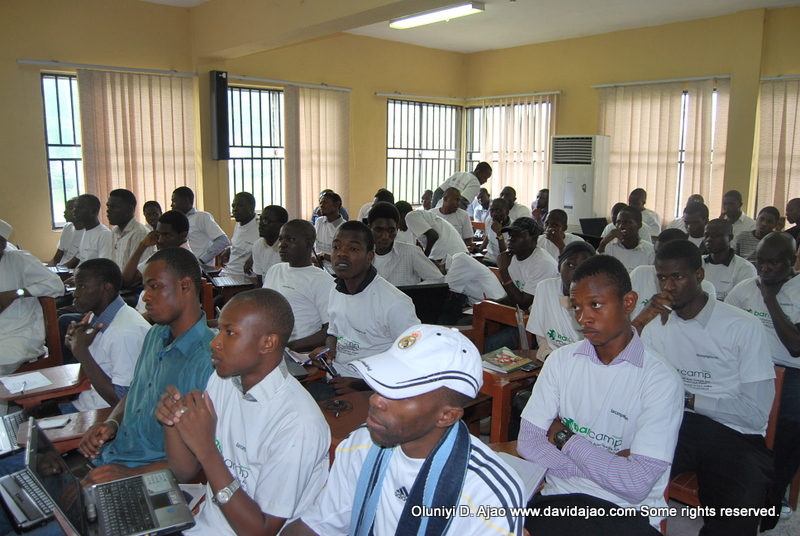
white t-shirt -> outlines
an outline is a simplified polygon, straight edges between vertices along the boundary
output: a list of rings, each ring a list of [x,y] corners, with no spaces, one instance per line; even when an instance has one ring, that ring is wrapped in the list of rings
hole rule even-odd
[[[356,358],[371,356],[386,351],[403,331],[420,322],[416,315],[414,304],[410,298],[380,276],[376,274],[373,280],[359,293],[352,295],[341,292],[335,287],[330,290],[329,303],[329,334],[336,336],[337,340],[335,363],[337,371],[344,377],[358,377],[358,374],[345,365]]]
[[[646,306],[654,295],[660,293],[661,291],[656,272],[655,266],[651,265],[645,265],[636,267],[630,274],[632,289],[638,294],[638,301],[631,318],[638,316]],[[716,291],[714,285],[709,281],[704,279],[701,284],[703,291],[710,296],[716,296]]]
[[[630,274],[636,267],[644,265],[653,265],[655,258],[655,253],[653,245],[651,243],[640,240],[637,246],[632,249],[626,249],[616,238],[605,247],[604,254],[612,256],[620,260]]]
[[[561,276],[540,281],[536,288],[536,298],[533,303],[527,325],[527,331],[534,334],[547,339],[549,345],[553,350],[583,340],[583,336],[574,314],[569,304],[568,297],[562,294],[562,283]]]
[[[444,281],[444,276],[432,261],[426,257],[421,249],[417,246],[395,241],[392,250],[385,255],[375,255],[373,259],[373,265],[381,276],[389,282],[396,286],[418,285],[422,280],[431,283],[440,283]]]
[[[278,251],[279,243],[277,239],[273,245],[269,246],[264,238],[259,238],[253,245],[252,251],[253,261],[253,274],[259,276],[264,277],[271,267],[281,262],[280,256]]]
[[[509,211],[509,217],[512,222],[521,217],[530,217],[532,216],[530,208],[517,202],[516,201]]]
[[[481,205],[479,200],[476,197],[469,205],[467,209],[468,214],[472,217],[474,221],[478,222],[482,222],[486,220],[489,216],[490,211],[489,208],[485,208]]]
[[[748,216],[743,212],[742,212],[740,216],[735,223],[731,223],[733,228],[732,233],[734,237],[738,236],[742,232],[752,231],[756,230],[756,221]]]
[[[775,377],[765,330],[754,317],[726,303],[709,298],[703,310],[693,319],[683,320],[674,312],[670,314],[666,326],[658,318],[646,325],[642,333],[642,339],[646,346],[663,355],[677,370],[688,392],[712,399],[734,399],[739,397],[741,384],[771,379]],[[758,429],[752,429],[716,418],[721,423],[744,434],[765,434],[769,408],[765,408],[763,422]],[[695,412],[705,414],[702,402],[699,397],[695,401]]]
[[[525,260],[521,261],[514,255],[508,268],[509,275],[519,290],[528,294],[535,295],[537,285],[542,280],[559,276],[558,275],[557,263],[553,257],[543,249],[536,247],[531,254]]]
[[[757,276],[756,268],[744,258],[734,254],[730,262],[727,266],[723,263],[717,264],[710,262],[710,255],[704,257],[703,267],[705,272],[705,278],[713,283],[716,290],[716,298],[721,301],[725,301],[728,294],[737,284],[747,279]]]
[[[454,516],[445,535],[455,536],[522,535],[522,517],[498,516],[485,519],[475,514],[478,507],[512,508],[524,504],[524,488],[517,474],[476,437],[471,435],[472,453],[458,506],[473,514]],[[355,431],[338,446],[327,484],[313,506],[302,516],[302,521],[318,534],[328,536],[343,536],[349,534],[351,514],[359,476],[372,443],[366,426]],[[399,446],[394,448],[383,482],[373,525],[374,535],[390,535],[395,533],[409,493],[425,460],[408,458]]]
[[[425,247],[427,246],[427,237],[423,234],[432,228],[440,236],[431,250],[429,257],[434,260],[440,260],[446,258],[447,255],[454,255],[461,252],[467,252],[467,248],[463,240],[453,226],[443,219],[437,217],[428,211],[412,211],[406,215],[405,220],[408,227],[414,234],[415,238]]]
[[[80,247],[80,243],[83,235],[83,230],[76,230],[72,222],[67,222],[63,228],[56,248],[64,253],[59,264],[65,264],[77,255]]]
[[[679,217],[671,221],[666,227],[667,229],[674,228],[678,229],[686,233],[687,231],[683,217]]]
[[[473,238],[474,234],[472,227],[471,221],[467,212],[460,208],[454,212],[449,214],[445,214],[438,208],[429,209],[429,212],[451,224],[464,240]]]
[[[259,238],[258,225],[258,217],[253,217],[249,222],[243,225],[237,222],[234,228],[233,236],[231,242],[231,248],[229,261],[220,272],[220,276],[244,276],[244,264],[252,253],[253,246]]]
[[[189,222],[188,242],[192,250],[196,255],[198,259],[202,259],[206,263],[212,262],[214,258],[208,259],[208,251],[215,239],[221,236],[225,236],[227,242],[227,236],[220,226],[216,223],[213,217],[210,213],[197,210],[193,207],[186,215]]]
[[[547,431],[555,418],[561,417],[575,434],[598,448],[614,454],[630,448],[631,453],[671,463],[673,458],[682,416],[683,398],[683,387],[677,374],[663,358],[645,346],[640,367],[626,360],[620,360],[608,365],[595,363],[587,354],[578,352],[587,341],[559,348],[549,356],[534,386],[531,397],[522,413],[522,418]],[[632,504],[608,491],[591,479],[578,476],[565,479],[548,473],[542,495],[583,493],[609,501],[622,507],[666,507],[663,495],[670,475],[667,468],[642,503]],[[659,520],[651,518],[651,523]]]
[[[394,242],[400,242],[409,244],[416,245],[416,238],[410,228],[404,231],[398,228],[396,237]]]
[[[78,257],[81,262],[92,259],[99,258],[103,258],[112,259],[113,250],[111,230],[101,223],[93,228],[88,230],[84,230],[78,253]]]
[[[652,238],[650,235],[650,230],[647,226],[643,225],[639,230],[639,235],[640,241],[642,240],[649,243],[652,243]],[[606,237],[615,227],[614,223],[609,223],[604,229],[601,234],[601,238]]]
[[[316,252],[320,256],[324,254],[331,255],[332,251],[332,242],[339,228],[346,220],[342,216],[330,223],[325,216],[317,218],[315,222],[316,236],[315,246]],[[329,261],[325,261],[325,266],[330,266]]]
[[[642,226],[649,228],[649,232],[651,233],[651,236],[658,236],[661,231],[661,218],[659,214],[649,209],[644,209],[642,212]]]
[[[151,326],[137,311],[128,305],[124,305],[117,313],[110,325],[100,332],[89,347],[89,351],[97,364],[110,377],[112,384],[124,387],[129,386],[132,380],[134,369],[140,353],[144,338]],[[85,411],[110,407],[108,403],[102,398],[93,386],[90,390],[82,392],[74,403],[75,407],[80,411]]]
[[[537,246],[548,252],[556,261],[560,255],[560,251],[556,245],[543,234],[537,238]],[[564,247],[573,242],[580,241],[584,241],[582,238],[571,233],[565,233],[564,240]]]
[[[315,266],[297,267],[292,267],[287,263],[278,263],[270,268],[264,277],[263,288],[269,288],[280,292],[291,305],[295,320],[294,327],[290,339],[292,341],[303,338],[320,330],[323,324],[327,324],[329,320],[328,310],[330,293],[334,286],[334,279],[325,271]]]
[[[368,218],[369,212],[375,203],[371,201],[362,206],[358,212],[357,221],[362,222]]]
[[[461,193],[462,197],[466,198],[468,203],[472,201],[479,194],[481,186],[479,179],[471,172],[456,172],[445,181],[439,187],[443,192],[452,187],[457,188]],[[442,202],[441,198],[436,207],[441,206]]]
[[[459,253],[448,259],[447,273],[445,277],[445,281],[453,292],[466,295],[470,306],[485,299],[498,300],[504,297],[506,293],[497,277],[489,268],[478,261],[467,253]]]
[[[207,390],[218,416],[215,437],[217,447],[234,476],[240,480],[242,490],[259,505],[262,512],[287,520],[287,524],[306,512],[324,485],[328,474],[330,437],[330,430],[318,406],[309,394],[286,370],[281,359],[281,364],[244,395],[234,383],[234,378],[223,379],[214,373],[208,380]],[[219,507],[210,501],[215,491],[207,484],[206,499],[196,517],[197,524],[184,534],[235,534]]]
[[[753,277],[742,282],[735,286],[728,295],[724,302],[743,310],[760,320],[765,329],[772,359],[774,363],[785,367],[800,368],[800,359],[793,357],[777,336],[771,316],[764,302],[760,290],[757,285],[758,277]],[[800,323],[800,277],[796,276],[784,283],[777,295],[777,300],[784,314],[794,324]]]

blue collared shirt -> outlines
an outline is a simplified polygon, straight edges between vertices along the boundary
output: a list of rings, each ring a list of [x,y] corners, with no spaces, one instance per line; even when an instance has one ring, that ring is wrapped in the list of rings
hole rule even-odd
[[[104,333],[113,321],[120,309],[126,305],[124,301],[121,297],[117,296],[115,300],[111,302],[101,314],[97,316],[93,315],[90,320],[90,326],[95,327],[100,323],[104,324],[100,331]]]
[[[210,342],[215,336],[206,324],[206,319],[203,315],[194,326],[170,343],[170,327],[163,325],[154,325],[146,335],[134,373],[133,379],[126,401],[124,417],[114,441],[105,446],[101,455],[101,463],[116,463],[132,467],[143,465],[165,459],[164,433],[154,414],[161,395],[165,392],[168,385],[174,385],[183,394],[195,389],[205,390],[208,379],[214,371],[210,356]]]

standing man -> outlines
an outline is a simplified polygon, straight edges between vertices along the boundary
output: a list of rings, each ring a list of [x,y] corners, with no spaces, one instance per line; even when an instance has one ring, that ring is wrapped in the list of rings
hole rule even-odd
[[[457,189],[461,192],[462,198],[460,202],[460,207],[465,210],[467,207],[478,194],[481,186],[486,183],[492,174],[492,167],[486,162],[480,162],[476,166],[473,172],[456,172],[434,190],[433,194],[432,205],[436,207],[440,206],[444,193],[447,189],[452,187]]]
[[[445,191],[442,204],[437,208],[433,208],[429,212],[446,221],[454,227],[464,242],[469,251],[472,247],[474,233],[469,215],[465,210],[459,207],[461,197],[461,193],[458,189],[450,187]]]
[[[115,189],[110,192],[107,204],[107,218],[112,227],[112,258],[117,264],[121,271],[125,267],[133,252],[141,241],[146,237],[149,232],[147,228],[135,219],[135,214],[137,202],[135,195],[127,189]]]
[[[252,255],[253,245],[259,238],[258,222],[255,211],[255,199],[253,195],[247,192],[240,192],[234,196],[232,203],[232,216],[236,222],[232,238],[229,259],[220,273],[221,276],[237,276],[241,277],[245,275],[244,268],[245,263]]]
[[[288,303],[275,290],[257,289],[236,295],[226,304],[219,318],[220,331],[211,343],[212,358],[217,372],[209,378],[207,391],[183,392],[169,385],[156,410],[156,417],[163,427],[167,457],[170,467],[180,481],[193,481],[202,470],[207,479],[206,500],[196,518],[197,524],[183,534],[248,534],[277,535],[286,521],[297,518],[306,511],[324,485],[328,471],[329,428],[318,406],[304,389],[282,366],[284,348],[292,329],[292,311]]]
[[[72,404],[75,411],[84,411],[116,406],[129,390],[137,360],[150,325],[136,310],[126,304],[119,295],[122,279],[119,267],[109,259],[92,259],[81,264],[75,272],[75,290],[73,294],[73,305],[78,313],[87,314],[83,321],[71,325],[66,336],[66,343],[92,385],[90,390],[82,392]]]
[[[757,275],[755,266],[743,258],[737,255],[731,246],[732,234],[732,226],[729,220],[723,219],[710,220],[705,229],[705,244],[707,252],[703,259],[703,265],[706,281],[710,281],[714,286],[716,293],[716,300],[725,301],[728,293],[742,281],[753,278]]]
[[[328,313],[330,294],[334,286],[334,279],[325,271],[313,265],[311,260],[316,233],[313,226],[308,221],[297,219],[286,223],[281,229],[278,237],[280,262],[270,268],[264,278],[263,287],[278,291],[288,301],[292,309],[294,318],[294,326],[287,345],[290,349],[300,352],[307,352],[325,344],[328,331],[329,317]]]
[[[510,515],[509,510],[523,504],[523,487],[518,475],[476,437],[470,435],[462,420],[463,406],[477,395],[483,380],[480,356],[472,343],[457,331],[439,326],[417,324],[409,327],[382,353],[352,361],[349,369],[364,378],[373,391],[366,425],[353,432],[338,448],[327,484],[310,509],[284,531],[285,536],[319,535],[324,536],[409,534],[505,536],[522,534],[522,518]],[[490,513],[481,516],[478,507],[488,508]],[[438,512],[425,515],[423,508]],[[447,508],[453,515],[440,514]]]
[[[733,227],[733,236],[735,237],[739,234],[746,231],[752,231],[756,229],[756,221],[744,214],[741,209],[743,204],[742,194],[736,190],[730,190],[724,194],[722,202],[722,214],[719,216],[730,221]]]
[[[331,190],[325,190],[320,194],[319,201],[319,209],[321,213],[314,223],[316,234],[316,238],[315,249],[318,260],[321,259],[325,267],[331,267],[331,245],[334,237],[339,227],[346,221],[340,212],[342,201],[341,197],[336,193]]]
[[[171,208],[185,214],[190,221],[188,241],[191,248],[202,265],[213,265],[215,258],[231,245],[231,241],[214,219],[210,213],[196,210],[194,206],[194,192],[186,186],[180,186],[173,191],[171,201]]]
[[[110,230],[99,221],[100,201],[96,196],[89,194],[84,194],[77,197],[73,212],[75,220],[81,224],[84,230],[82,234],[81,243],[77,255],[65,265],[70,268],[75,268],[82,261],[97,258],[113,258],[113,238]]]
[[[534,507],[577,507],[605,509],[620,507],[641,509],[666,507],[664,496],[681,420],[682,386],[675,370],[643,342],[632,328],[629,317],[637,301],[626,270],[619,260],[597,255],[586,260],[574,270],[568,298],[586,340],[557,349],[548,357],[522,415],[518,449],[521,456],[547,467],[546,483],[541,495],[531,502]],[[526,527],[531,534],[556,534],[568,536],[591,534],[657,535],[661,517],[636,515],[623,517],[528,517]]]
[[[638,266],[652,264],[655,256],[654,248],[652,244],[641,239],[638,232],[643,228],[642,219],[642,212],[634,207],[624,207],[616,214],[615,227],[599,244],[598,253],[610,255],[620,260],[629,272]]]
[[[795,242],[788,233],[772,232],[759,243],[756,254],[756,266],[760,275],[739,283],[728,295],[726,303],[750,313],[759,320],[765,329],[773,364],[785,367],[782,395],[774,446],[775,481],[771,488],[768,505],[780,506],[787,488],[800,467],[800,361],[800,280],[796,275],[794,267]],[[762,530],[773,528],[776,518],[768,527],[762,522]]]
[[[83,233],[83,223],[76,224],[73,213],[75,203],[78,198],[72,198],[66,202],[65,209],[63,214],[66,222],[62,230],[57,246],[57,250],[53,257],[47,264],[49,266],[55,266],[59,264],[66,264],[77,255]]]
[[[649,209],[645,208],[647,197],[647,192],[641,188],[636,188],[629,194],[628,205],[637,209],[641,212],[643,225],[648,228],[652,241],[661,233],[661,218],[659,214]]]
[[[264,208],[258,220],[258,228],[259,238],[253,245],[251,258],[245,263],[244,272],[258,278],[258,286],[262,286],[264,277],[271,267],[282,261],[278,252],[279,244],[278,240],[281,228],[288,220],[288,213],[283,207],[276,205],[271,205]]]
[[[56,297],[64,294],[64,286],[59,277],[46,268],[39,260],[26,252],[6,249],[7,242],[13,230],[13,226],[0,219],[0,349],[0,375],[11,374],[25,361],[34,360],[45,353],[45,330],[42,309],[36,297],[45,296]]]
[[[699,249],[688,241],[674,240],[659,249],[654,262],[662,291],[651,299],[642,314],[651,317],[642,332],[642,340],[647,347],[662,355],[679,373],[684,385],[684,412],[671,474],[693,471],[697,474],[700,504],[715,509],[716,516],[705,516],[702,534],[712,536],[741,536],[757,534],[760,519],[758,515],[742,516],[722,515],[722,508],[762,508],[773,477],[772,455],[766,447],[764,437],[775,391],[775,376],[765,331],[756,318],[728,304],[716,300],[701,289],[704,273]]]
[[[374,256],[374,240],[372,231],[364,223],[352,221],[341,225],[332,243],[333,268],[336,274],[336,287],[330,290],[328,335],[326,340],[327,354],[322,347],[315,350],[309,355],[321,369],[320,358],[332,363],[341,376],[332,378],[327,384],[319,383],[310,385],[309,389],[316,400],[323,400],[358,390],[366,390],[367,386],[355,371],[345,366],[355,359],[374,355],[387,350],[394,339],[408,327],[419,323],[413,303],[410,298],[380,276],[372,264]]]
[[[549,198],[549,189],[543,189],[538,192],[534,201],[531,205],[532,218],[543,227],[544,227],[547,214],[548,214]]]
[[[505,186],[500,192],[499,197],[505,200],[509,206],[509,218],[513,221],[521,217],[530,217],[531,214],[526,206],[516,202],[517,198],[517,194],[515,189],[509,186]]]

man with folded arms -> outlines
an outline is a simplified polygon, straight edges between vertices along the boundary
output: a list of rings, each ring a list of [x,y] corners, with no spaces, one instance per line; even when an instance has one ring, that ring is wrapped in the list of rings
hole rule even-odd
[[[284,531],[285,535],[361,536],[369,534],[482,535],[522,535],[522,520],[508,510],[522,505],[524,489],[517,474],[476,437],[470,435],[461,419],[464,405],[476,396],[482,384],[483,373],[480,356],[472,343],[457,331],[439,326],[417,324],[404,331],[386,352],[350,362],[350,368],[361,376],[375,392],[371,397],[367,422],[342,442],[338,448],[327,484],[310,509]],[[492,513],[482,516],[479,507],[505,509],[504,514]]]

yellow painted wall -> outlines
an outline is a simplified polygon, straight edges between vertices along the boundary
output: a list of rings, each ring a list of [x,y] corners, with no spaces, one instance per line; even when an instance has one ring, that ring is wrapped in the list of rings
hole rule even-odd
[[[51,230],[50,203],[46,163],[43,110],[39,67],[16,64],[18,58],[188,71],[193,71],[188,10],[129,0],[4,0],[0,4],[0,103],[0,193],[0,217],[16,227],[11,239],[41,258],[49,259],[53,252],[60,233]]]

